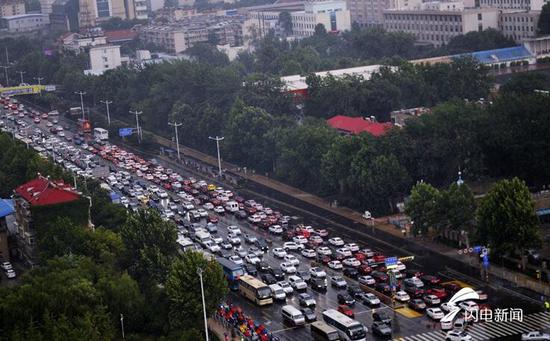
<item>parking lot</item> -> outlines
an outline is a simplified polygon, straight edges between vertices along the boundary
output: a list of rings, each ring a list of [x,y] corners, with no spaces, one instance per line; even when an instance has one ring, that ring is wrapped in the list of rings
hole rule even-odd
[[[253,245],[245,241],[245,234],[268,241],[269,247],[260,259],[272,269],[280,269],[283,259],[274,256],[273,250],[282,247],[285,242],[303,243],[313,250],[314,258],[304,257],[300,252],[287,250],[300,263],[296,266],[297,274],[307,280],[306,275],[313,266],[320,266],[327,274],[327,290],[313,290],[309,283],[306,290],[315,300],[315,313],[319,319],[323,310],[339,307],[338,295],[346,293],[348,288],[338,289],[331,285],[330,277],[343,275],[344,270],[331,269],[322,262],[350,259],[347,263],[358,263],[364,270],[360,275],[370,275],[377,278],[372,284],[360,286],[356,278],[344,277],[348,287],[360,287],[369,292],[375,289],[386,290],[391,282],[411,295],[427,301],[424,297],[429,291],[440,294],[443,302],[452,294],[451,287],[473,286],[489,296],[477,304],[483,308],[492,309],[499,307],[519,306],[526,309],[526,314],[536,313],[528,303],[476,283],[471,283],[437,266],[419,262],[398,250],[369,240],[357,240],[331,226],[327,226],[318,221],[293,218],[294,212],[275,212],[275,206],[271,210],[258,200],[254,203],[232,191],[192,177],[182,169],[171,169],[161,163],[153,163],[139,156],[112,145],[95,143],[90,136],[83,136],[81,143],[74,143],[79,137],[75,125],[57,116],[44,118],[41,113],[41,120],[31,117],[32,109],[22,116],[8,109],[3,112],[4,129],[19,137],[42,154],[53,158],[55,162],[81,176],[101,178],[110,189],[119,196],[120,203],[131,209],[147,206],[157,209],[164,218],[173,220],[178,227],[180,239],[197,237],[190,229],[196,224],[206,227],[208,221],[215,222],[218,231],[211,236],[221,238],[220,244],[229,240],[228,226],[237,226],[241,233],[238,237],[245,256]],[[385,312],[391,317],[392,338],[404,338],[424,335],[420,340],[442,339],[439,322],[425,315],[423,311],[411,309],[406,302],[401,304],[399,309],[393,309],[391,301],[373,307],[363,304],[361,297],[356,295],[357,302],[351,308],[355,319],[369,328],[369,338],[382,339],[378,336],[370,334],[374,312]],[[265,325],[272,333],[285,340],[312,339],[308,328],[288,326],[282,322],[280,308],[284,302],[260,308],[233,291],[227,299],[238,304],[250,315]],[[422,278],[423,290],[415,293],[404,285],[404,278],[398,278],[394,282],[376,272],[386,273],[385,260],[394,256],[402,259],[400,275],[412,278],[415,274]],[[344,244],[355,242],[361,251],[343,255],[342,246],[330,245],[329,238],[340,237]],[[326,261],[317,256],[321,247],[328,247],[332,254]],[[535,320],[525,328],[549,328],[543,320]],[[297,293],[287,296],[286,303],[299,307]],[[229,202],[237,202],[237,207],[234,213],[225,212],[224,206]],[[282,233],[269,233],[270,227],[274,230],[273,226],[280,226]],[[260,278],[271,272],[267,267],[256,275]],[[238,254],[238,248],[231,248],[227,256]],[[329,236],[321,237],[320,229],[326,229]],[[491,338],[508,336],[486,333]],[[352,271],[346,270],[349,275],[356,277]],[[288,279],[291,274],[284,274],[284,280]],[[251,265],[244,256],[243,262]],[[435,277],[421,277],[428,274]]]

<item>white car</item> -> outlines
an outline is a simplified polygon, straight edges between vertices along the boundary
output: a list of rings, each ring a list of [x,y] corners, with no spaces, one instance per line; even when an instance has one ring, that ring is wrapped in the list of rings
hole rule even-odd
[[[427,316],[433,319],[434,320],[439,320],[443,318],[445,314],[443,312],[440,308],[430,308],[426,309]]]
[[[227,227],[228,233],[229,233],[237,235],[241,235],[242,233],[239,227],[238,227],[234,225],[231,225]]]
[[[229,260],[233,262],[238,265],[243,265],[244,263],[242,259],[238,256],[236,255],[234,255],[230,257],[229,256]]]
[[[303,290],[307,289],[307,285],[303,279],[298,276],[294,275],[292,275],[288,277],[288,281],[294,290]]]
[[[370,249],[369,248],[365,248],[360,251],[368,258],[370,258],[374,256],[374,252]]]
[[[433,295],[427,295],[423,297],[423,298],[426,304],[431,305],[437,305],[441,303],[440,299],[437,296]]]
[[[308,242],[307,238],[303,237],[305,236],[299,235],[294,237],[293,236],[293,240],[295,243],[302,244],[306,244]]]
[[[396,292],[395,297],[396,300],[402,302],[407,302],[410,300],[410,296],[404,291],[400,290],[401,291]]]
[[[239,245],[241,244],[241,240],[237,235],[233,234],[228,234],[227,236],[227,240],[233,245]]]
[[[464,310],[468,312],[479,311],[479,307],[475,302],[471,301],[463,301],[458,304],[459,307]]]
[[[355,258],[347,258],[342,261],[343,265],[350,267],[359,267],[361,264],[361,262]]]
[[[212,210],[214,209],[214,205],[212,203],[208,202],[204,204],[203,207],[204,209],[208,210]]]
[[[337,288],[338,289],[347,287],[347,283],[343,277],[339,276],[330,276],[331,286],[333,286]]]
[[[305,248],[304,245],[293,242],[285,242],[283,245],[283,249],[284,249],[288,251],[297,251],[301,250]]]
[[[331,256],[332,254],[332,253],[331,249],[325,246],[322,246],[317,248],[317,254],[327,256]]]
[[[442,311],[447,312],[451,311],[452,307],[449,303],[445,302],[440,305],[440,307]]]
[[[333,237],[328,240],[329,243],[334,246],[343,246],[345,244],[343,240],[339,237]]]
[[[269,232],[275,234],[279,234],[283,233],[283,228],[279,225],[273,225],[268,228]]]
[[[257,223],[261,222],[261,218],[262,219],[259,215],[255,214],[253,215],[252,215],[248,217],[248,221],[252,223]]]
[[[219,236],[216,236],[212,237],[212,240],[217,244],[222,244],[223,242],[223,238]]]
[[[311,249],[302,249],[301,252],[302,256],[308,258],[315,258],[316,254],[315,250]]]
[[[532,331],[524,333],[520,336],[522,341],[526,341],[537,340],[535,341],[544,340],[550,340],[550,334],[544,333],[540,331]]]
[[[260,262],[261,260],[255,254],[251,253],[249,253],[245,258],[246,261],[251,264],[254,265]]]
[[[406,270],[406,266],[400,261],[397,262],[397,267],[396,269],[400,271],[404,271]]]
[[[283,290],[287,295],[292,294],[294,291],[293,287],[286,281],[280,281],[276,283],[283,289]]]
[[[349,249],[350,251],[354,253],[359,251],[359,246],[355,243],[347,243],[349,244],[345,244],[344,247]]]
[[[336,250],[336,253],[346,258],[348,257],[352,257],[352,253],[350,249],[348,248],[343,247]]]
[[[221,206],[217,206],[214,208],[214,212],[219,213],[217,214],[221,214],[225,213],[225,209]]]
[[[322,268],[318,267],[314,267],[309,269],[309,272],[312,277],[323,278],[325,278],[327,275],[325,271]]]
[[[220,246],[212,241],[208,241],[203,245],[212,253],[216,253],[220,251],[221,250]]]
[[[300,262],[294,255],[288,254],[287,255],[283,257],[284,261],[287,263],[289,263],[295,266],[297,266],[301,263]]]
[[[282,271],[288,274],[289,273],[296,273],[296,268],[293,264],[286,262],[284,262],[280,264],[280,267]]]
[[[201,217],[206,217],[208,216],[208,212],[204,209],[201,208],[197,210],[199,213]]]
[[[379,298],[375,295],[371,293],[364,293],[363,296],[363,302],[369,305],[370,306],[376,306],[380,304],[381,303]]]
[[[377,282],[375,280],[372,276],[366,275],[362,275],[364,276],[359,276],[358,279],[359,283],[365,285],[373,285]]]
[[[473,340],[471,336],[465,332],[460,330],[453,330],[446,333],[445,340],[448,341],[468,341]]]
[[[14,270],[12,269],[6,270],[6,276],[10,279],[15,278],[16,276],[16,274]]]
[[[4,270],[8,270],[13,268],[11,263],[9,262],[2,262],[0,265],[0,267]]]
[[[282,248],[274,248],[272,251],[273,255],[278,258],[283,258],[287,255],[286,251]]]
[[[340,270],[344,267],[343,266],[341,262],[337,260],[332,260],[334,261],[331,261],[327,264],[329,268],[336,270]]]

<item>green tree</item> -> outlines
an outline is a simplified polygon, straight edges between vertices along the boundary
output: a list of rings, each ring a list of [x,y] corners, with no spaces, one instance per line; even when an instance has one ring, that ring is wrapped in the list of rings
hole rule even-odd
[[[203,279],[204,293],[207,315],[210,316],[217,308],[219,304],[228,292],[228,287],[221,266],[214,260],[207,260],[202,253],[191,251],[186,251],[173,263],[166,284],[166,290],[170,300],[171,305],[169,318],[171,326],[176,329],[185,329],[202,326],[203,306],[202,307],[200,280],[197,272],[199,268],[203,271],[202,275]]]
[[[540,73],[519,73],[512,76],[512,78],[502,85],[499,90],[502,95],[526,95],[533,94],[535,90],[544,90],[547,86],[548,77],[544,74]]]
[[[316,25],[314,29],[314,35],[317,36],[323,36],[327,35],[327,32],[325,26],[322,24],[320,23]]]
[[[411,217],[413,224],[413,233],[416,235],[421,234],[425,235],[440,221],[437,203],[440,199],[441,194],[440,194],[439,190],[429,184],[422,182],[415,185],[411,190],[410,196],[406,202],[405,209],[406,214]]]
[[[459,231],[471,231],[474,224],[476,209],[475,198],[469,186],[465,184],[458,185],[457,183],[452,183],[448,190],[441,193],[443,197],[439,201],[447,203],[440,208],[441,216],[447,218],[447,222],[446,225],[452,229]]]
[[[538,35],[543,35],[550,34],[550,5],[549,3],[545,3],[542,7],[541,11],[539,16],[538,29],[537,31]]]
[[[349,184],[348,178],[353,158],[359,151],[363,143],[367,143],[369,134],[358,136],[340,136],[336,137],[322,158],[321,163],[321,173],[323,182],[329,191],[334,191],[343,194],[349,189],[348,182]]]
[[[128,269],[129,273],[141,283],[145,283],[150,280],[160,283],[164,283],[168,274],[171,265],[177,253],[177,233],[175,225],[171,222],[164,221],[156,211],[152,210],[139,210],[138,212],[129,215],[126,222],[123,226],[121,232],[122,239],[126,247],[127,253]]]
[[[494,255],[504,255],[516,252],[523,256],[525,249],[540,247],[542,243],[539,222],[535,213],[534,201],[525,183],[517,178],[498,181],[481,200],[477,214],[477,238],[480,243],[489,246]]]
[[[293,31],[292,26],[292,18],[289,12],[287,11],[282,11],[281,13],[280,11],[278,22],[279,20],[279,25],[281,28],[285,36],[293,35],[292,34]]]
[[[229,59],[225,53],[218,50],[214,45],[207,43],[197,43],[192,46],[185,51],[185,53],[198,62],[207,64],[218,67],[227,66],[229,63]]]

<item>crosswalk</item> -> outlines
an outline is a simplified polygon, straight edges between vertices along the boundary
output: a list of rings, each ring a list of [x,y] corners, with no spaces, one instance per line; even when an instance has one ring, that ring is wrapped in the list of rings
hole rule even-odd
[[[544,312],[525,315],[522,322],[518,321],[510,322],[492,322],[476,323],[467,327],[467,333],[471,335],[473,340],[493,340],[502,337],[525,333],[526,331],[542,330],[550,328],[550,313]],[[438,341],[445,340],[446,332],[439,330],[395,339],[393,341]]]

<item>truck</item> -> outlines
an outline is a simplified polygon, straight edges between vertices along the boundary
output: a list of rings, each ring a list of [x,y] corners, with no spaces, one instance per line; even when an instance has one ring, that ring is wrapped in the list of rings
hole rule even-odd
[[[108,132],[106,129],[101,128],[97,127],[98,128],[94,128],[94,139],[98,141],[101,141],[108,140],[109,137]]]

